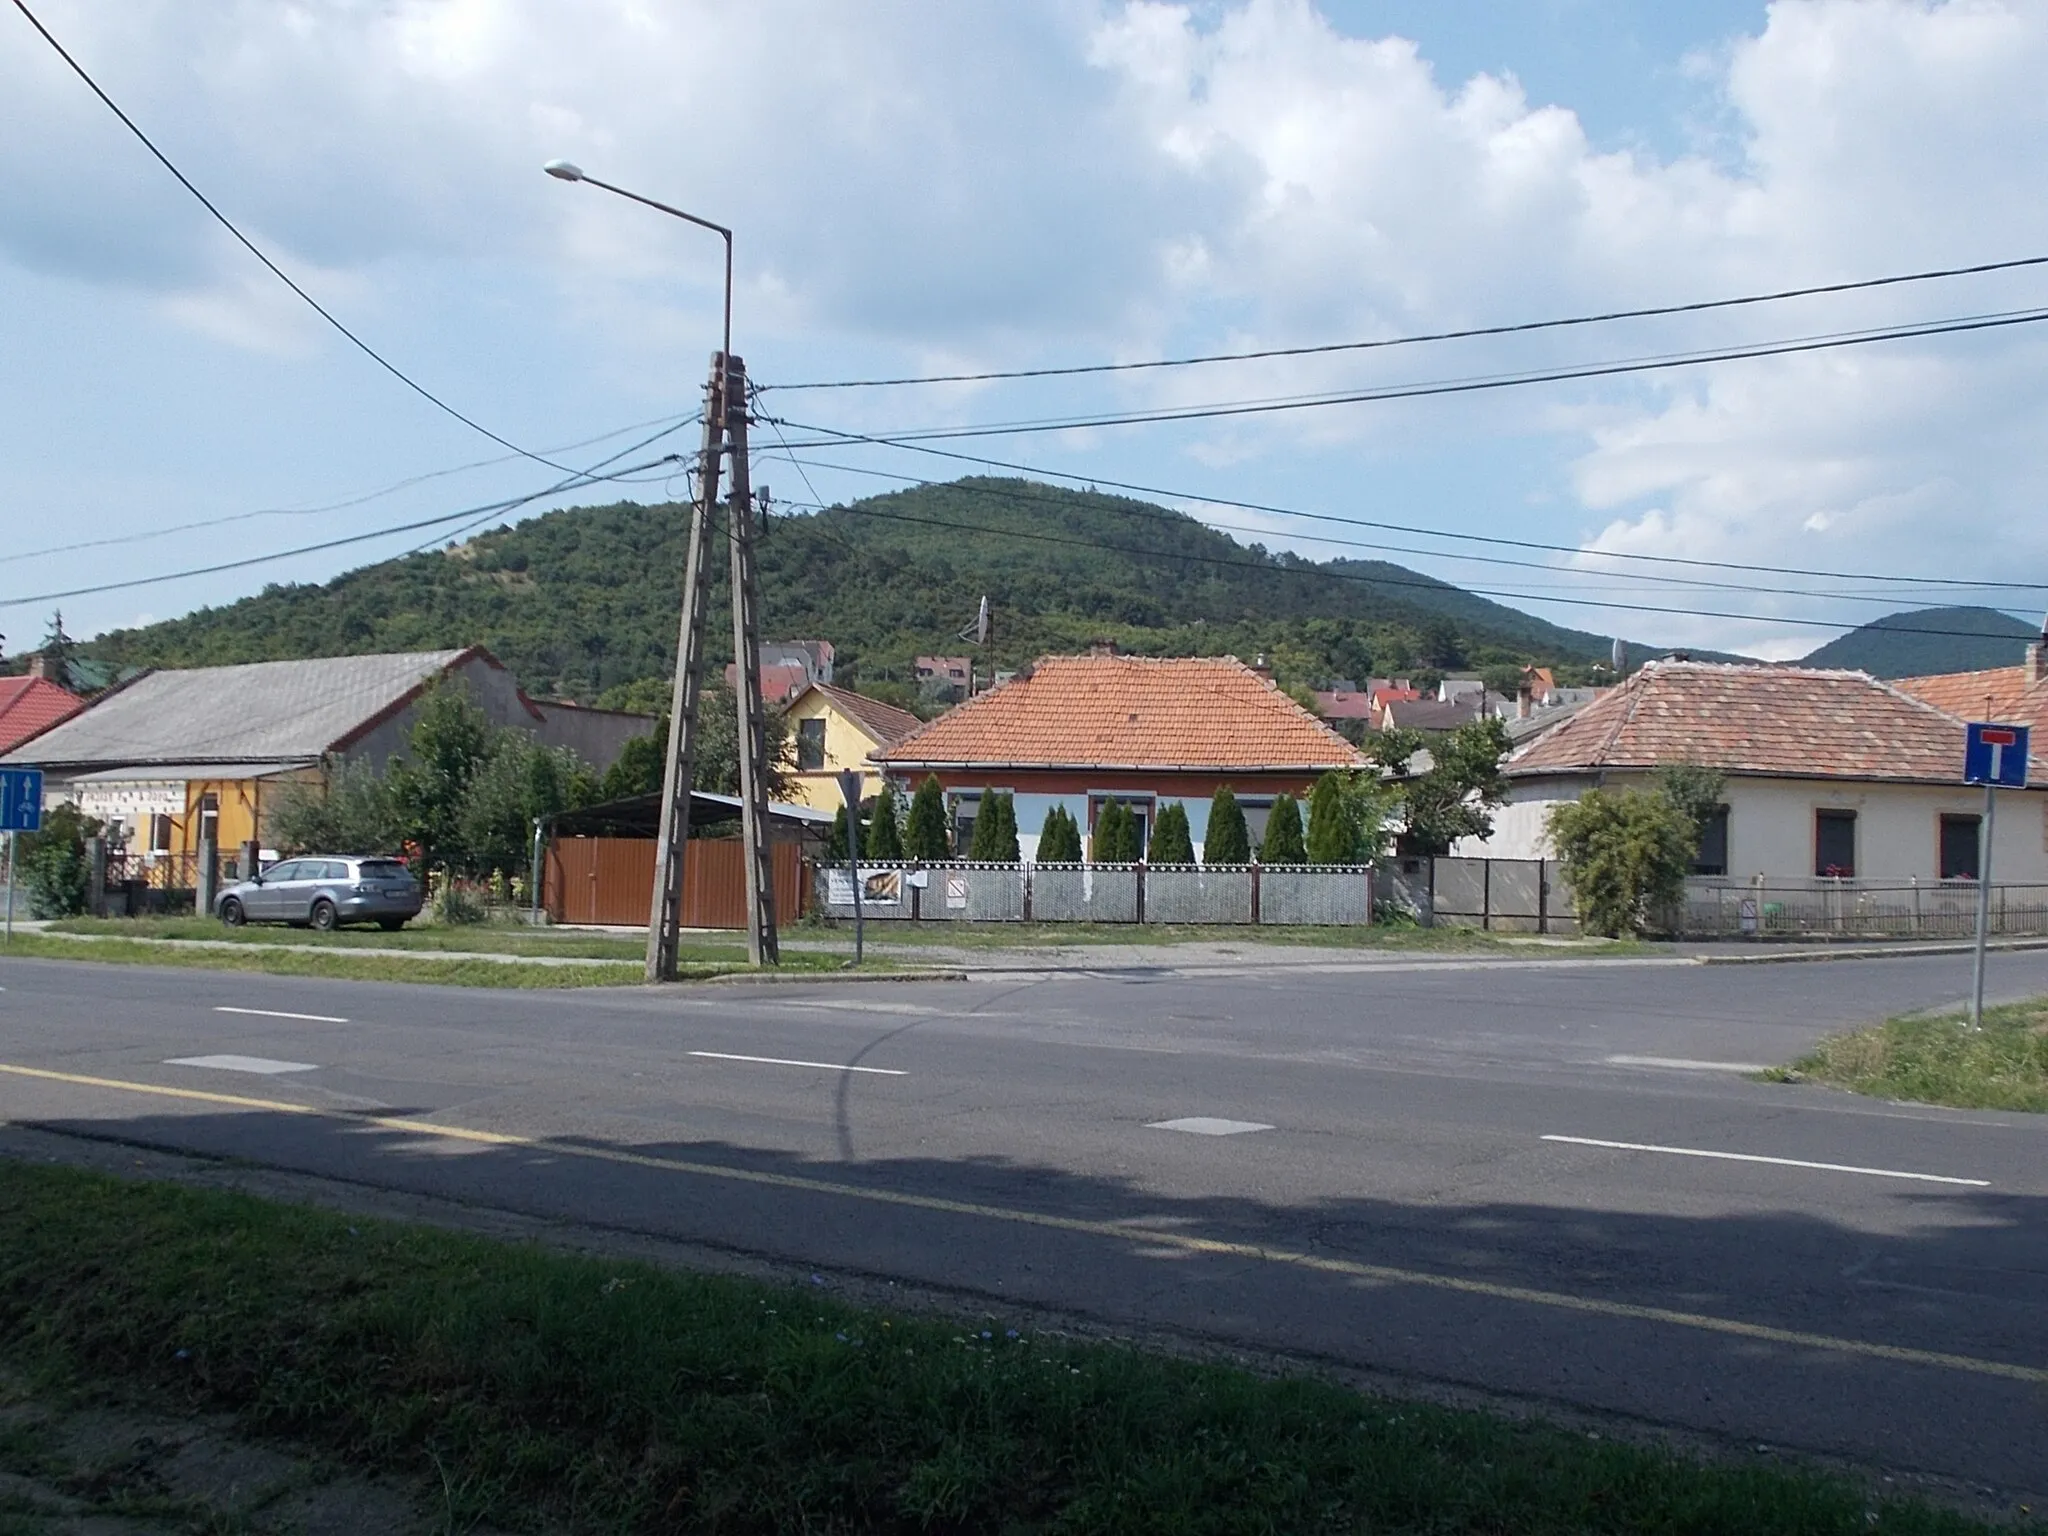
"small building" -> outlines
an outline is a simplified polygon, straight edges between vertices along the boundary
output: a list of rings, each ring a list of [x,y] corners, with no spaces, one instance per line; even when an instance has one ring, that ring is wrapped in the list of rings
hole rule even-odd
[[[1551,808],[1595,788],[1649,788],[1656,769],[1685,762],[1722,771],[1726,804],[1707,826],[1695,873],[1746,878],[1840,877],[1904,883],[1976,878],[1983,790],[1963,784],[1964,720],[1863,672],[1655,660],[1510,753],[1504,772],[1511,788],[1489,839],[1463,839],[1452,851],[1463,856],[1554,857],[1546,825]],[[2028,791],[2002,791],[1992,874],[2000,883],[2048,881],[2048,765],[2036,763]]]
[[[1185,806],[1198,856],[1205,840],[1211,796],[1227,783],[1243,805],[1256,847],[1275,796],[1283,791],[1301,797],[1324,771],[1366,766],[1360,751],[1237,658],[1153,658],[1096,654],[1046,658],[870,756],[904,789],[933,774],[946,789],[959,848],[969,845],[981,800],[990,791],[1014,794],[1021,853],[1032,860],[1045,816],[1055,805],[1064,807],[1088,835],[1106,804],[1122,801],[1138,819],[1144,847],[1161,807],[1176,800]]]
[[[1894,686],[1947,713],[1966,720],[2029,725],[2037,734],[2036,746],[2048,747],[2040,733],[2048,733],[2048,626],[2040,638],[2027,647],[2020,666],[1898,679]]]
[[[789,795],[791,802],[830,812],[844,804],[836,775],[843,770],[861,771],[863,800],[879,792],[883,782],[882,771],[868,760],[871,754],[887,747],[919,728],[924,723],[911,712],[845,689],[816,682],[799,693],[786,708],[795,768],[790,777]]]
[[[920,655],[914,658],[913,669],[917,684],[926,695],[947,702],[956,702],[972,695],[974,679],[972,659],[965,656]]]
[[[8,752],[57,725],[87,707],[82,698],[37,673],[0,678],[0,753]]]
[[[363,763],[378,770],[405,746],[420,695],[439,678],[459,679],[493,722],[529,732],[545,744],[569,747],[594,768],[608,767],[629,740],[653,729],[647,716],[532,700],[489,651],[476,646],[454,650],[310,659],[142,673],[0,758],[5,764],[42,767],[47,805],[72,802],[107,825],[115,841],[143,858],[192,856],[209,828],[224,856],[246,841],[265,842],[265,815],[289,780],[316,780],[337,762]]]
[[[763,642],[757,649],[764,702],[772,706],[781,705],[814,683],[832,683],[837,651],[830,641],[816,640]],[[739,686],[739,670],[736,663],[728,663],[724,673],[727,688],[737,693]]]

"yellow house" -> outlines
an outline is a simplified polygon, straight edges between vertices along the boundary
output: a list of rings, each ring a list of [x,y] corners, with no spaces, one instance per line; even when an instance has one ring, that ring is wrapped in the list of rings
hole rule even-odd
[[[870,753],[891,745],[924,723],[907,711],[832,685],[814,682],[790,701],[785,711],[796,770],[791,776],[790,801],[830,812],[844,804],[836,774],[851,769],[862,772],[862,799],[879,793],[884,775],[866,760]]]

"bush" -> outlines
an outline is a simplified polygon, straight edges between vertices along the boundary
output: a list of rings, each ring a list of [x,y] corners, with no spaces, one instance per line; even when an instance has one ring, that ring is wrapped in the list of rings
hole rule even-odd
[[[16,883],[26,890],[30,915],[40,920],[80,915],[85,912],[91,879],[85,840],[100,833],[103,825],[67,802],[45,815],[41,831],[18,837]]]
[[[435,872],[429,909],[435,921],[449,925],[464,926],[482,924],[488,919],[488,911],[484,902],[454,879],[446,869]]]
[[[1013,796],[991,791],[983,795],[974,824],[970,856],[974,861],[1013,864],[1021,861]]]
[[[1250,862],[1250,847],[1248,827],[1242,810],[1231,788],[1226,785],[1218,788],[1212,800],[1203,852],[1203,863],[1215,865],[1242,865]]]
[[[1661,914],[1682,898],[1684,877],[1697,849],[1698,829],[1690,817],[1662,792],[1592,790],[1577,801],[1560,803],[1551,810],[1547,827],[1574,897],[1579,923],[1587,933],[1608,937],[1639,936],[1649,931]]]
[[[1260,852],[1260,862],[1269,865],[1306,863],[1306,857],[1301,820],[1298,803],[1292,795],[1282,792],[1276,798],[1270,813]]]
[[[911,859],[923,862],[943,861],[951,857],[950,835],[943,790],[936,777],[928,775],[913,796],[904,831],[905,854]]]
[[[1035,860],[1040,863],[1081,863],[1083,857],[1080,831],[1075,818],[1063,806],[1055,805],[1048,812],[1041,831]]]
[[[1195,863],[1189,821],[1184,804],[1176,801],[1167,804],[1159,811],[1148,856],[1153,865],[1191,865]]]

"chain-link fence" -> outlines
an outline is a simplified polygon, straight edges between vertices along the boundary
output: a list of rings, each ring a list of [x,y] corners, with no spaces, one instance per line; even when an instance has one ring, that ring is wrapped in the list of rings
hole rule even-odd
[[[1888,882],[1824,877],[1755,879],[1694,877],[1687,880],[1684,903],[1676,924],[1682,936],[1699,938],[1848,937],[1965,938],[1974,937],[1980,890],[1973,881]],[[2037,935],[2048,933],[2048,884],[1993,884],[1989,891],[1989,931],[1995,935]]]

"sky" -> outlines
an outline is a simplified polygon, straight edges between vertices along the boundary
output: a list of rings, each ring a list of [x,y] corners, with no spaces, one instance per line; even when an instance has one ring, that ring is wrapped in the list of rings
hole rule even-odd
[[[553,157],[736,230],[735,345],[760,389],[753,478],[793,511],[976,470],[964,460],[832,438],[1037,422],[1465,380],[2048,307],[2048,267],[1518,335],[1095,376],[825,391],[798,385],[1324,345],[1666,305],[2048,254],[2048,8],[2021,0],[1519,0],[1235,0],[1187,5],[1089,0],[700,4],[693,0],[27,0],[44,23],[177,166],[303,288],[409,378],[518,448],[572,467],[636,471],[623,481],[545,495],[563,477],[439,411],[330,328],[209,217],[10,5],[0,5],[0,620],[10,655],[38,643],[55,608],[77,636],[155,620],[427,546],[558,505],[687,495],[668,453],[687,454],[722,300],[716,236],[539,168]],[[1128,482],[1267,548],[1396,560],[1580,629],[1783,658],[1896,608],[1983,601],[2032,619],[2048,599],[2048,526],[2036,497],[2048,464],[2048,325],[2033,324],[1601,378],[1183,420],[946,438],[926,444],[1084,483]],[[1796,575],[1616,559],[1640,555],[1797,569]]]

